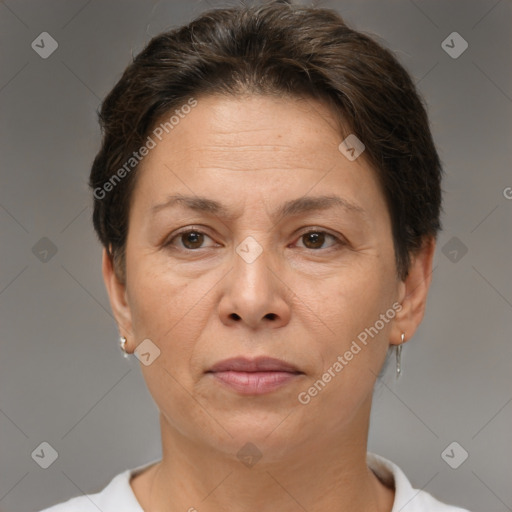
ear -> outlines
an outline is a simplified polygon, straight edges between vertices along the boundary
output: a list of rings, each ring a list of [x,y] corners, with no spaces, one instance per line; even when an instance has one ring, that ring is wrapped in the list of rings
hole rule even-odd
[[[103,248],[102,259],[102,270],[104,282],[108,293],[112,310],[120,331],[120,335],[133,338],[132,321],[131,311],[127,299],[126,288],[126,284],[120,281],[114,270],[112,259],[105,248]]]
[[[397,345],[401,343],[401,335],[404,334],[404,341],[409,340],[413,336],[424,316],[429,288],[431,283],[433,258],[436,245],[435,237],[429,237],[424,242],[421,248],[411,256],[411,261],[408,275],[400,284],[399,301],[402,306],[401,310],[397,312],[390,337],[390,344]]]

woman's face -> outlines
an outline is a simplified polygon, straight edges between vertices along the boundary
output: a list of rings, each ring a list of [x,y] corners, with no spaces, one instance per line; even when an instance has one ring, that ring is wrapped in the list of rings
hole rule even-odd
[[[161,412],[166,431],[234,455],[249,440],[270,457],[317,442],[319,431],[325,439],[364,425],[375,381],[390,343],[399,343],[406,286],[397,279],[390,218],[376,175],[361,156],[351,162],[338,148],[342,141],[329,108],[315,101],[254,96],[231,98],[212,96],[197,98],[197,104],[160,140],[142,161],[131,205],[126,251],[126,287],[119,283],[109,289],[121,333],[127,336],[130,353],[147,338],[141,368],[150,391]],[[209,373],[216,363],[236,356],[251,359],[265,356],[284,360],[301,373],[274,374],[279,385],[269,386],[272,375],[252,377],[253,387],[242,382],[237,388],[225,383],[234,373]],[[320,199],[328,196],[332,200],[319,207]],[[189,198],[180,202],[171,198],[178,195]],[[114,278],[106,271],[108,283]]]

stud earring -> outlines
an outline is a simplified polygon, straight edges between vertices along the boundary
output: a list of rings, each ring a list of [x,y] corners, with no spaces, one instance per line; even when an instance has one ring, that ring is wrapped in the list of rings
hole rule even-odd
[[[404,343],[405,335],[403,332],[401,335],[401,342],[400,344],[396,346],[396,378],[398,379],[401,373],[402,373],[401,360],[402,344]]]

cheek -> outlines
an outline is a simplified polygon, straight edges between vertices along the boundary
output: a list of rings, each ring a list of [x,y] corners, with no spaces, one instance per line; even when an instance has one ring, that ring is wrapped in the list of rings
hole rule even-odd
[[[205,435],[217,438],[219,443],[223,442],[222,434],[197,400],[191,400],[198,368],[193,366],[192,362],[198,339],[204,334],[207,315],[205,292],[214,284],[204,285],[200,281],[186,278],[168,270],[156,270],[154,265],[145,267],[139,262],[139,268],[131,274],[132,282],[132,289],[136,291],[131,298],[131,305],[135,334],[138,340],[149,338],[160,348],[160,355],[148,366],[140,365],[146,385],[159,410],[166,417],[166,422],[183,435],[194,439],[198,442],[204,439]]]
[[[388,334],[394,314],[393,306],[397,291],[397,282],[394,276],[394,263],[376,258],[370,258],[372,263],[341,269],[335,277],[311,287],[307,292],[315,305],[314,309],[321,321],[322,329],[317,332],[317,351],[321,354],[324,369],[328,368],[336,361],[338,356],[344,354],[352,348],[354,354],[348,354],[350,361],[348,365],[352,370],[343,372],[348,376],[357,368],[368,367],[378,372],[378,367],[387,350]],[[389,313],[382,321],[380,317]]]
[[[388,333],[394,313],[393,307],[396,285],[387,268],[376,265],[372,270],[367,268],[360,272],[356,272],[354,267],[340,274],[339,278],[331,281],[327,290],[321,287],[324,293],[316,298],[317,310],[323,322],[330,330],[321,329],[329,335],[320,336],[320,330],[315,337],[317,353],[321,354],[322,363],[301,390],[303,400],[309,400],[307,407],[308,417],[319,421],[319,428],[330,429],[339,429],[350,420],[372,393],[375,379],[379,372],[388,348]],[[389,312],[385,322],[381,320],[381,315]],[[316,292],[310,290],[311,297]]]
[[[145,265],[139,261],[137,268],[133,267],[130,277],[130,307],[132,315],[134,331],[137,337],[148,337],[154,340],[163,349],[168,347],[169,341],[176,337],[177,333],[194,318],[195,311],[194,304],[199,300],[198,291],[191,281],[167,270],[163,270],[151,265]],[[193,332],[189,332],[188,337],[193,337]]]
[[[131,273],[132,295],[130,299],[134,333],[137,340],[141,341],[146,338],[151,339],[161,351],[157,363],[166,369],[184,384],[191,385],[195,375],[199,372],[197,355],[203,348],[202,340],[208,341],[208,324],[216,310],[212,300],[215,288],[219,281],[218,273],[191,276],[165,265],[159,266],[148,257],[145,263],[141,257]]]

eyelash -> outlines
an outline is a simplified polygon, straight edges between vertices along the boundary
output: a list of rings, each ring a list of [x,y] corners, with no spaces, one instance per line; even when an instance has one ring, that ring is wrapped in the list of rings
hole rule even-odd
[[[345,241],[337,236],[332,234],[327,231],[320,229],[311,229],[300,234],[298,239],[300,240],[303,236],[313,233],[317,233],[324,234],[334,239],[335,243],[332,246],[325,249],[306,249],[314,252],[318,252],[322,250],[330,250],[338,248],[341,246],[347,245]],[[177,233],[169,239],[163,245],[163,247],[171,247],[174,240],[185,234],[194,233],[205,235],[210,238],[208,234],[203,231],[199,229],[191,228],[187,228]],[[187,252],[196,252],[204,248],[202,247],[194,249],[190,249],[180,247],[176,249]]]

